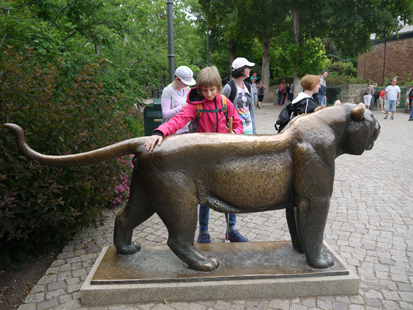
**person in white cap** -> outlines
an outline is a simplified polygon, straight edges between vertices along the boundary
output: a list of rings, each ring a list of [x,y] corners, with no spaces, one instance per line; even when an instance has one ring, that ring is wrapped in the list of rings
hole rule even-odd
[[[231,75],[235,78],[226,84],[221,93],[223,95],[230,99],[234,106],[242,122],[244,134],[256,134],[255,114],[255,110],[250,83],[244,83],[243,80],[249,78],[251,69],[255,64],[244,58],[237,58],[232,62]],[[227,225],[226,239],[232,242],[249,242],[249,239],[243,236],[239,231],[235,229],[236,219],[236,214],[225,214]],[[201,205],[199,210],[200,214],[199,218],[200,226],[201,227],[202,218],[204,213],[209,212],[209,209],[205,206]],[[202,243],[202,230],[198,238],[198,242]]]
[[[250,83],[244,83],[245,79],[249,78],[251,69],[255,64],[244,58],[237,58],[232,62],[231,75],[235,78],[223,87],[222,94],[229,98],[241,118],[244,130],[244,134],[256,134],[255,109]]]
[[[176,69],[175,74],[175,79],[172,83],[165,87],[162,93],[161,100],[161,104],[163,116],[163,122],[167,122],[169,120],[174,116],[181,112],[182,110],[188,103],[186,102],[187,96],[190,90],[190,86],[197,84],[193,77],[193,71],[189,67],[185,66],[181,66]],[[188,126],[186,125],[175,133],[177,134],[181,134],[189,132]]]

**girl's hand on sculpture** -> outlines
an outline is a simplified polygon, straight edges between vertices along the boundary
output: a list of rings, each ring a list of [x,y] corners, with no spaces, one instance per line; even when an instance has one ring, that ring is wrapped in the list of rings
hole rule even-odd
[[[147,151],[153,151],[153,150],[155,146],[157,142],[159,146],[161,146],[163,139],[163,137],[158,135],[153,135],[148,138],[148,139],[144,144]]]

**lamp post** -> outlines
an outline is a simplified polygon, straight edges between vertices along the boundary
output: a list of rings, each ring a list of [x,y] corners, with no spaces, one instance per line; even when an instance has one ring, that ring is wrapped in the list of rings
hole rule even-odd
[[[208,21],[207,23],[207,64],[209,68],[210,64],[210,60],[209,45],[209,30]]]
[[[174,72],[175,68],[174,61],[174,42],[173,21],[173,0],[168,0],[166,1],[167,5],[167,14],[168,36],[168,50],[169,72],[169,84],[170,82],[171,84],[174,79]]]

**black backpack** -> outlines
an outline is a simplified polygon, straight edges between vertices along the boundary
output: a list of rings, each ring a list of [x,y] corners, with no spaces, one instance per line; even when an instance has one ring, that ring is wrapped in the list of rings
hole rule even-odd
[[[412,90],[410,90],[408,95],[409,97],[413,97],[413,88],[410,89]]]
[[[228,99],[232,102],[234,101],[237,91],[237,86],[234,79],[232,79],[228,84],[231,88],[231,93]],[[250,94],[251,94],[251,85],[248,83],[244,83],[246,86]]]
[[[289,104],[283,108],[278,117],[274,126],[278,133],[282,131],[286,125],[290,122],[293,110],[291,104]]]

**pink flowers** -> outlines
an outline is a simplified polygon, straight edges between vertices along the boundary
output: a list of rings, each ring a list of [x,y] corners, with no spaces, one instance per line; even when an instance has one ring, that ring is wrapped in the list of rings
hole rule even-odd
[[[124,156],[120,158],[116,158],[117,164],[118,162],[120,172],[112,178],[117,181],[118,185],[116,185],[114,189],[114,193],[116,194],[114,200],[110,204],[111,207],[115,207],[116,205],[121,204],[124,199],[129,197],[129,192],[130,188],[129,187],[131,175],[130,176],[131,170],[129,169],[124,169],[125,167],[129,167],[128,162],[130,159],[130,166],[133,167],[133,165],[130,157],[133,158],[134,154],[129,156]],[[103,188],[101,188],[100,192],[103,192]],[[109,187],[108,190],[112,190]]]

